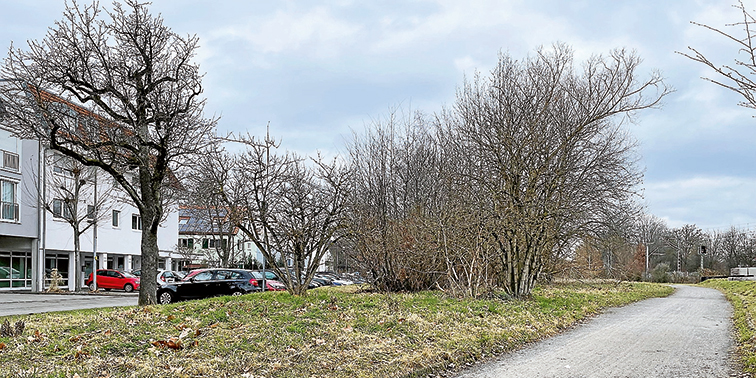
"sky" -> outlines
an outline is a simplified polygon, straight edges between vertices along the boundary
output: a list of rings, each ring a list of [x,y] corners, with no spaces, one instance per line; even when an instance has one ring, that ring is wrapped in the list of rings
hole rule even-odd
[[[689,22],[694,21],[737,33],[741,29],[725,26],[742,18],[733,1],[659,0],[606,1],[602,0],[511,0],[261,1],[153,0],[152,14],[161,14],[165,25],[181,35],[195,34],[201,39],[196,59],[205,75],[204,82],[207,116],[221,116],[218,129],[264,136],[267,127],[286,149],[313,156],[318,151],[329,157],[345,152],[344,143],[373,120],[386,116],[391,109],[399,107],[431,113],[453,105],[457,88],[477,71],[487,76],[502,52],[520,60],[539,47],[563,41],[574,49],[576,63],[619,47],[636,51],[644,61],[636,73],[641,80],[657,69],[675,92],[665,98],[661,108],[638,112],[628,128],[639,144],[640,165],[645,171],[642,200],[649,213],[664,219],[671,228],[693,223],[706,231],[725,230],[731,227],[756,230],[756,111],[738,107],[739,95],[700,79],[714,75],[707,67],[679,55],[691,45],[720,64],[730,64],[738,57],[736,47],[723,37]],[[63,0],[0,0],[0,49],[25,48],[27,40],[41,39],[63,12]],[[756,1],[746,1],[746,6],[756,10]]]

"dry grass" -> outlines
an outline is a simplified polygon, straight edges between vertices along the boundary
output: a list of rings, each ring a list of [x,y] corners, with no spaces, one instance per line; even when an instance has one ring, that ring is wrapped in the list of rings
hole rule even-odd
[[[12,323],[21,320],[27,322],[23,336],[0,338],[0,376],[101,377],[400,377],[423,376],[455,369],[485,357],[515,349],[526,343],[551,335],[609,306],[617,306],[650,297],[668,295],[673,290],[665,286],[638,283],[594,284],[561,283],[538,288],[530,300],[461,300],[449,298],[438,292],[390,295],[360,292],[355,287],[318,289],[303,297],[294,297],[286,293],[268,293],[193,301],[164,306],[79,311],[6,318]]]
[[[713,280],[708,280],[700,285],[715,288],[723,292],[733,307],[734,312],[733,315],[734,324],[738,346],[738,352],[742,365],[743,371],[750,374],[756,373],[756,281],[730,281],[722,279],[717,279]]]

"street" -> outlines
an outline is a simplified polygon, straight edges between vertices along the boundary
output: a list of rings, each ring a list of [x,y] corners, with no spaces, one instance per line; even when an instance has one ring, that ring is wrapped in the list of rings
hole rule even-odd
[[[138,301],[138,294],[115,293],[110,295],[90,294],[51,294],[21,293],[0,293],[0,316],[19,315],[37,313],[61,311],[94,308],[137,305]]]
[[[718,290],[705,288],[679,285],[676,292],[667,298],[650,299],[620,308],[612,309],[580,326],[563,334],[535,344],[528,348],[502,356],[498,360],[476,366],[462,374],[457,378],[535,377],[729,377],[732,372],[732,353],[734,348],[731,332],[732,307]]]

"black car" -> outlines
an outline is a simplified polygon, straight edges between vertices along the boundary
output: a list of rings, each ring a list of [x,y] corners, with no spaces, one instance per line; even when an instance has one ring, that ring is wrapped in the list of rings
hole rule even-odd
[[[185,299],[194,299],[225,295],[241,295],[261,290],[257,280],[247,271],[239,269],[229,269],[220,268],[216,269],[203,269],[192,271],[183,280],[163,284],[158,288],[157,295],[158,304],[166,304]]]

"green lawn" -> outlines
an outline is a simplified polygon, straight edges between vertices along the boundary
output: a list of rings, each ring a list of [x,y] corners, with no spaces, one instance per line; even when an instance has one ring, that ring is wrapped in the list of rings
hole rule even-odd
[[[606,307],[622,305],[642,299],[670,294],[674,290],[667,286],[644,283],[562,283],[538,287],[530,300],[461,300],[450,298],[439,292],[412,294],[380,294],[359,291],[357,287],[315,289],[304,298],[273,292],[235,297],[224,297],[159,306],[90,310],[0,318],[12,323],[22,319],[27,327],[21,337],[0,337],[0,376],[103,377],[394,377],[426,377],[430,373],[457,369],[467,363],[520,347],[525,343],[555,334]]]

